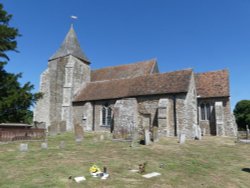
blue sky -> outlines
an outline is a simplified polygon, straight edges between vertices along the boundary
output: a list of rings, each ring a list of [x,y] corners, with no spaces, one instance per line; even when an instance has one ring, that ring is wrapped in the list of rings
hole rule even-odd
[[[9,72],[23,72],[22,83],[29,81],[35,85],[35,93],[39,88],[39,78],[42,71],[46,69],[49,57],[59,48],[72,22],[70,15],[75,15],[79,18],[74,21],[74,27],[83,50],[91,62],[92,69],[136,62],[153,58],[157,58],[159,68],[161,72],[166,72],[188,68],[193,68],[195,72],[202,72],[226,69],[230,71],[232,109],[237,101],[250,98],[250,0],[104,0],[15,0],[2,0],[5,10],[14,15],[10,25],[18,28],[23,37],[18,37],[18,49],[20,53],[8,53],[11,59],[6,68]]]

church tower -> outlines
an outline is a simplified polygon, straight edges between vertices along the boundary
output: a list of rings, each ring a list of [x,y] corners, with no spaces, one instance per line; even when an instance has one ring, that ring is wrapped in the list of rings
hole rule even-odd
[[[36,107],[34,111],[34,121],[39,122],[46,122],[46,128],[53,129],[53,132],[60,132],[66,130],[68,131],[73,129],[72,112],[72,100],[74,95],[81,86],[81,85],[90,81],[90,62],[81,49],[75,32],[72,25],[64,40],[61,46],[55,54],[49,59],[48,64],[48,68],[41,74],[40,83],[40,90],[43,94],[43,98],[39,100]]]

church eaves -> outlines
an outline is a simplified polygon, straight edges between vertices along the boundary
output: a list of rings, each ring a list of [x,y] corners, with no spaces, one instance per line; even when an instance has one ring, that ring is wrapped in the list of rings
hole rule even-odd
[[[86,56],[83,52],[78,41],[76,34],[74,30],[73,25],[71,25],[71,27],[64,40],[58,51],[48,60],[50,61],[59,58],[64,57],[70,55],[71,55],[83,61],[88,64],[90,64],[90,62]]]

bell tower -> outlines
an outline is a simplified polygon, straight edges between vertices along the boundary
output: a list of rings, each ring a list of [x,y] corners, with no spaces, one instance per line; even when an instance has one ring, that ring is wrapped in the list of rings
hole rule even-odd
[[[73,129],[72,112],[72,100],[74,95],[81,86],[81,85],[90,81],[90,62],[82,50],[79,44],[76,34],[72,24],[63,42],[60,47],[54,55],[49,59],[48,64],[48,68],[41,74],[40,85],[40,90],[44,95],[42,99],[38,101],[36,108],[34,112],[34,121],[42,122],[46,122],[46,127],[58,130],[57,132],[62,132],[59,130],[66,130],[68,131]]]

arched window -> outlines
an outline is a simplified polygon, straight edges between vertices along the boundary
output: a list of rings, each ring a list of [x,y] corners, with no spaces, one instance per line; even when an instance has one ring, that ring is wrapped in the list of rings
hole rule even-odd
[[[112,122],[112,108],[110,107],[107,106],[109,105],[106,105],[102,107],[102,112],[101,110],[102,115],[101,113],[102,119],[102,126],[111,126]]]
[[[209,120],[210,118],[210,104],[208,102],[206,105],[206,119]]]
[[[200,106],[200,114],[201,120],[209,120],[210,118],[211,112],[211,108],[209,103],[204,104],[203,102]]]
[[[201,109],[201,120],[206,120],[206,115],[205,110],[206,112],[205,107],[205,105],[203,104],[202,103],[200,107]]]

